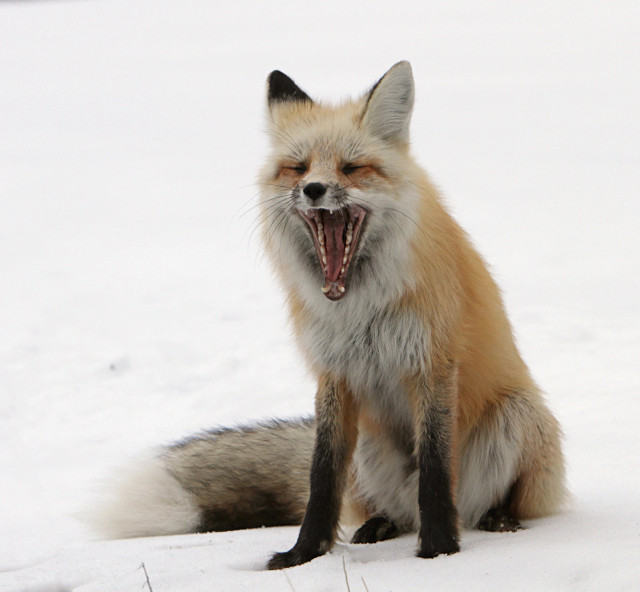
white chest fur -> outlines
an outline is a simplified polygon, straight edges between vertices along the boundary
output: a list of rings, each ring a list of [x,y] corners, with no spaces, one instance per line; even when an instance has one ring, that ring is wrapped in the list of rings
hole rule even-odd
[[[411,311],[397,309],[392,307],[370,308],[365,305],[354,306],[346,299],[338,303],[329,303],[305,322],[302,329],[302,344],[316,366],[346,380],[356,396],[366,403],[374,413],[391,414],[401,421],[407,419],[409,411],[402,384],[403,377],[424,369],[429,343],[429,331]]]

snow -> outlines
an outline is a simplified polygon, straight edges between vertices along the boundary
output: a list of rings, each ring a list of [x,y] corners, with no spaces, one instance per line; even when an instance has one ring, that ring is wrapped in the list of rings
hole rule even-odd
[[[640,416],[640,241],[639,120],[640,10],[634,2],[428,2],[301,2],[127,0],[2,2],[0,10],[0,434],[0,590],[37,592],[143,590],[148,576],[152,590],[348,590],[378,592],[393,590],[640,590],[640,441],[636,427]],[[288,73],[312,96],[335,99],[363,91],[397,60],[411,59],[418,93],[412,127],[414,151],[443,191],[452,209],[490,263],[502,288],[523,353],[564,427],[573,505],[565,514],[528,523],[528,530],[513,535],[464,531],[461,554],[426,561],[414,558],[415,534],[368,547],[339,543],[329,555],[283,573],[262,570],[270,552],[288,549],[296,539],[296,528],[98,542],[77,517],[99,494],[115,468],[157,446],[208,426],[311,413],[314,387],[292,342],[279,289],[262,254],[255,226],[255,176],[265,150],[263,99],[265,77],[275,67]]]

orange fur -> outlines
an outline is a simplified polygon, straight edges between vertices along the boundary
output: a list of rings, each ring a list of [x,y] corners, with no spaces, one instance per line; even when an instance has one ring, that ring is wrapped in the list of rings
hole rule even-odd
[[[270,231],[273,211],[265,208],[265,243],[285,287],[295,336],[313,373],[318,377],[320,398],[330,375],[351,402],[341,410],[339,421],[346,422],[337,441],[345,440],[350,450],[359,430],[368,447],[355,469],[369,474],[355,479],[367,481],[375,490],[364,504],[413,525],[409,488],[417,485],[395,472],[394,462],[421,462],[449,473],[449,482],[441,484],[455,504],[456,494],[470,525],[476,525],[485,512],[506,503],[516,517],[538,516],[557,510],[564,498],[564,469],[559,426],[547,408],[518,351],[497,285],[466,234],[448,213],[439,194],[408,151],[408,125],[413,99],[413,83],[407,63],[396,65],[367,96],[335,106],[300,99],[269,104],[274,159],[263,169],[262,180],[265,188],[274,177],[291,191],[290,225],[276,241]],[[340,302],[327,303],[320,294],[322,271],[328,286],[337,276],[335,260],[344,256],[349,276],[326,297]],[[355,255],[346,256],[347,221],[357,224],[361,209],[367,213]],[[329,277],[322,220],[330,226],[334,276]],[[446,539],[426,544],[421,556],[456,550]],[[392,493],[385,489],[385,461],[389,478],[397,479],[399,506],[395,507]],[[421,467],[420,488],[430,494]],[[333,426],[335,421],[320,416],[320,420]],[[349,260],[358,271],[349,271]],[[336,233],[344,232],[344,244]]]

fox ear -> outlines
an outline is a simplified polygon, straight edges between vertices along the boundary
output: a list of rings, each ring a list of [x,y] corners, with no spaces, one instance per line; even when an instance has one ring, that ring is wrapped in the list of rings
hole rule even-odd
[[[301,101],[307,101],[311,102],[311,98],[302,90],[298,87],[292,79],[280,71],[276,70],[269,75],[267,82],[267,100],[269,107],[278,102]]]
[[[362,118],[362,124],[368,128],[373,134],[386,141],[407,143],[409,139],[409,126],[414,100],[414,84],[411,66],[408,61],[401,61],[394,65],[373,87],[367,96]]]

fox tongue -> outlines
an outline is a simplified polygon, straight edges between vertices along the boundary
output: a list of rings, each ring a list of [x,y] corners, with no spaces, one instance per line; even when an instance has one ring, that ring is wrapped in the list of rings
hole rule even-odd
[[[327,261],[326,266],[326,276],[329,281],[336,282],[343,266],[343,261],[345,253],[345,246],[343,240],[343,236],[345,228],[345,223],[344,216],[339,213],[333,214],[326,213],[323,221],[325,240],[325,248]]]

